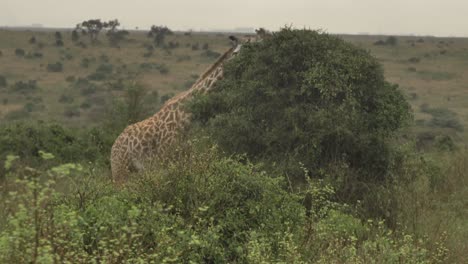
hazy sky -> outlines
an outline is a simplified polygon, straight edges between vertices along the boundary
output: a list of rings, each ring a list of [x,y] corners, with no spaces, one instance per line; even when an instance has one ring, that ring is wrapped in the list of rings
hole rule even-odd
[[[183,30],[190,29],[227,29],[239,27],[263,27],[273,30],[285,25],[290,25],[315,29],[321,28],[331,33],[359,33],[408,34],[448,36],[468,36],[468,0],[283,0],[165,0],[18,0],[0,0],[0,26],[15,26],[37,24],[52,27],[72,27],[79,22],[92,18],[100,18],[106,20],[117,18],[126,29],[134,29],[137,25],[140,29],[149,28],[152,24],[165,25],[171,28]]]

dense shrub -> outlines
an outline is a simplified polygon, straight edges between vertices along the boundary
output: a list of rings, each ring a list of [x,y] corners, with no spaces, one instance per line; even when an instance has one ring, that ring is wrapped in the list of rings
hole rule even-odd
[[[109,56],[105,54],[101,54],[99,57],[100,61],[104,63],[108,63],[109,61]]]
[[[26,81],[21,81],[15,82],[15,83],[11,88],[11,90],[15,92],[26,93],[34,91],[38,89],[37,82],[36,80],[30,80]]]
[[[81,115],[80,110],[80,109],[74,106],[68,106],[70,107],[66,107],[64,111],[64,116],[68,118],[79,117]]]
[[[64,94],[62,94],[59,99],[58,101],[61,103],[65,103],[68,104],[73,102],[74,101],[74,97],[70,95]]]
[[[36,43],[36,39],[35,36],[33,36],[29,39],[29,43],[31,44],[35,44]]]
[[[392,233],[380,222],[362,222],[349,213],[346,207],[330,200],[334,190],[321,182],[310,181],[301,193],[286,192],[287,180],[283,177],[271,177],[255,166],[238,158],[220,158],[215,149],[193,151],[190,146],[180,146],[172,153],[170,161],[135,177],[122,189],[115,188],[100,172],[86,172],[83,167],[76,163],[57,165],[58,155],[42,151],[37,151],[43,164],[42,168],[29,170],[22,175],[21,169],[14,171],[15,163],[23,162],[23,157],[8,156],[8,177],[22,178],[15,183],[17,190],[8,192],[0,202],[0,219],[0,263],[10,263],[51,262],[55,259],[65,262],[91,263],[95,262],[118,263],[340,263],[442,263],[447,260],[445,247],[440,243],[431,250],[425,248],[426,239]],[[57,191],[61,182],[70,182],[70,190],[63,192]],[[307,211],[301,203],[308,196],[312,206]],[[43,183],[37,179],[50,178]],[[64,133],[58,129],[59,136]]]
[[[191,60],[191,56],[187,55],[180,55],[178,56],[177,57],[177,62],[189,61]]]
[[[15,49],[15,55],[19,57],[23,57],[25,55],[25,51],[22,49],[19,48]]]
[[[420,58],[416,57],[412,57],[408,59],[409,62],[414,63],[418,63],[422,60]]]
[[[87,95],[94,94],[97,90],[97,85],[91,82],[87,79],[83,78],[79,78],[74,82],[73,87],[76,89],[80,90],[80,92],[81,94],[86,96]]]
[[[94,57],[90,58],[89,58],[86,57],[82,59],[80,65],[82,66],[80,67],[87,68],[88,68],[90,64],[95,62],[97,60]]]
[[[55,42],[55,46],[60,47],[64,46],[64,43],[62,39],[57,39]]]
[[[7,80],[5,76],[1,75],[0,76],[0,87],[6,87],[7,85]]]
[[[0,161],[4,161],[7,154],[19,155],[25,164],[33,166],[39,166],[42,162],[38,151],[41,150],[53,153],[57,156],[56,162],[96,162],[107,161],[110,148],[113,139],[106,137],[102,130],[94,129],[90,129],[82,132],[67,128],[57,124],[52,123],[34,122],[20,122],[7,124],[3,123],[0,127]],[[0,175],[2,168],[0,165]]]
[[[95,72],[89,75],[88,74],[88,79],[98,81],[100,81],[108,78],[111,73],[112,75],[113,69],[113,65],[108,63],[104,63],[99,66],[98,67]]]
[[[5,115],[5,119],[10,121],[21,120],[25,120],[29,118],[30,116],[30,112],[29,112],[25,109],[23,108],[21,109],[10,111]],[[1,175],[1,170],[0,173]]]
[[[374,41],[374,45],[379,46],[383,46],[387,45],[392,46],[396,46],[398,43],[398,38],[397,38],[393,36],[389,36],[384,40],[379,40],[375,42]]]
[[[200,49],[199,44],[200,43],[195,43],[191,45],[191,49],[195,51],[195,50],[199,50]]]
[[[69,76],[67,76],[65,80],[67,81],[65,82],[70,82],[71,83],[75,82],[76,78],[75,76],[71,75]]]
[[[83,102],[80,106],[80,108],[84,109],[88,109],[92,107],[92,103],[90,101],[87,101]]]
[[[170,49],[174,49],[179,47],[180,46],[179,42],[175,42],[171,41],[168,43],[168,48]]]
[[[392,46],[396,46],[398,44],[398,40],[397,37],[393,36],[389,36],[385,41],[386,44]]]
[[[76,29],[72,31],[71,38],[73,42],[77,42],[79,39],[79,35]]]
[[[50,72],[62,72],[63,70],[63,64],[61,62],[57,62],[55,63],[49,63],[47,66],[47,71]]]
[[[421,104],[421,111],[430,114],[432,117],[429,123],[430,126],[433,126],[447,128],[452,128],[459,131],[463,131],[465,129],[464,128],[456,113],[448,109],[444,108],[432,108],[428,105],[427,104],[423,104],[422,106]]]
[[[195,98],[190,106],[195,121],[201,123],[204,130],[228,153],[244,153],[253,160],[266,162],[268,169],[287,172],[295,181],[300,179],[301,172],[296,165],[301,163],[309,172],[309,176],[328,179],[336,184],[340,198],[350,202],[362,199],[371,184],[379,184],[390,179],[392,167],[398,154],[392,146],[391,139],[410,117],[409,106],[398,87],[385,81],[381,65],[366,51],[343,41],[337,37],[314,31],[285,29],[260,42],[244,45],[241,52],[225,66],[224,77],[210,93]],[[372,214],[386,214],[372,209]]]
[[[40,104],[36,102],[27,102],[23,107],[24,110],[29,113],[42,110],[46,107],[42,104]]]
[[[160,103],[163,104],[168,100],[173,97],[174,97],[175,94],[173,93],[170,93],[162,95],[160,99]]]

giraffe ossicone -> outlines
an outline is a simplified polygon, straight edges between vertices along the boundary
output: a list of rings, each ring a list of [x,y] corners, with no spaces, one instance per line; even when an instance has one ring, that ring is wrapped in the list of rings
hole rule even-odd
[[[235,42],[235,45],[218,58],[216,62],[209,67],[198,79],[189,90],[181,93],[168,100],[158,112],[152,116],[140,122],[135,123],[126,127],[122,133],[118,136],[113,145],[111,151],[111,172],[114,183],[121,184],[125,182],[132,170],[140,171],[144,169],[146,162],[156,157],[164,155],[175,142],[181,131],[186,128],[190,121],[190,113],[183,110],[183,106],[195,93],[200,92],[204,93],[209,91],[222,76],[223,72],[224,63],[233,57],[239,52],[241,45],[236,38],[229,38]]]

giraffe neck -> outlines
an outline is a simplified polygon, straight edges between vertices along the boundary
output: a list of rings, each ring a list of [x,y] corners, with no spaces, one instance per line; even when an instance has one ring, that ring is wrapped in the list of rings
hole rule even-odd
[[[190,89],[177,95],[171,99],[167,101],[163,108],[167,106],[175,104],[179,105],[185,101],[190,99],[193,95],[200,92],[205,93],[209,91],[214,85],[223,75],[224,63],[229,60],[232,56],[237,47],[232,47],[221,56],[217,60],[217,61],[208,68],[197,80]]]

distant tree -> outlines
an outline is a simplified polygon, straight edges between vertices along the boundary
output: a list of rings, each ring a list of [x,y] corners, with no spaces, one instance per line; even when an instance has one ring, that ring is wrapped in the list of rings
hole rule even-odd
[[[157,26],[153,25],[148,33],[148,37],[153,39],[156,46],[161,46],[164,44],[164,40],[167,35],[170,35],[174,33],[167,27],[165,26]]]
[[[57,31],[56,31],[54,35],[55,39],[55,45],[58,47],[60,47],[64,45],[64,43],[62,39],[62,35],[61,32]]]
[[[120,22],[116,19],[104,23],[104,28],[108,28],[108,30],[106,34],[111,45],[116,46],[123,40],[124,40],[127,35],[129,35],[129,32],[125,30],[118,30],[119,25],[120,27]]]
[[[15,55],[19,57],[23,57],[25,55],[25,51],[22,49],[19,48],[15,49]]]
[[[31,44],[35,44],[36,43],[36,39],[35,36],[33,36],[29,39],[29,43]]]
[[[1,75],[0,76],[0,87],[6,87],[7,85],[7,80],[5,76]]]
[[[79,39],[79,35],[77,29],[73,30],[72,33],[71,38],[73,42],[77,42]]]
[[[59,39],[58,38],[55,42],[55,44],[57,47],[61,47],[65,45],[64,44],[63,40]]]
[[[392,46],[396,46],[398,43],[398,39],[394,36],[390,36],[386,39],[385,43],[388,45]]]
[[[262,39],[264,39],[268,37],[269,36],[271,36],[271,32],[270,32],[264,28],[260,28],[255,30],[256,34]]]
[[[58,40],[60,39],[61,41],[62,37],[62,36],[61,32],[57,31],[56,33],[55,31],[55,39]]]
[[[76,25],[81,29],[82,34],[87,35],[89,36],[90,40],[92,43],[96,43],[99,34],[104,27],[106,25],[99,19],[89,19],[91,20],[84,21],[80,24]]]

